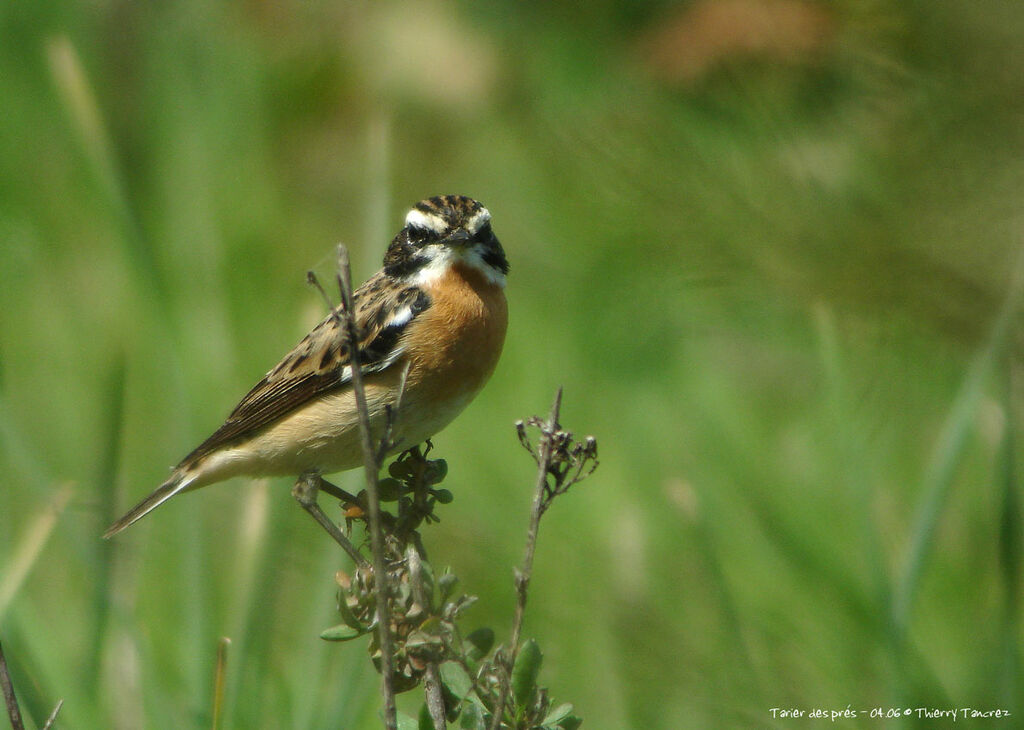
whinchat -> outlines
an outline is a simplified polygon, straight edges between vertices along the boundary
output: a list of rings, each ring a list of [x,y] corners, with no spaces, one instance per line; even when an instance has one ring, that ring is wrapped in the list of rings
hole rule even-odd
[[[394,442],[404,448],[418,444],[447,426],[479,391],[492,374],[501,353],[507,325],[507,303],[503,292],[509,267],[503,248],[492,231],[490,211],[469,197],[450,195],[421,200],[406,214],[405,225],[388,246],[381,269],[353,293],[353,308],[359,342],[358,349],[372,431],[379,433],[401,390],[401,404],[394,423]],[[297,476],[308,472],[329,473],[351,469],[362,463],[358,417],[353,389],[350,352],[341,335],[338,314],[328,315],[244,396],[221,427],[183,459],[165,482],[106,530],[105,538],[120,532],[175,495],[236,476]]]

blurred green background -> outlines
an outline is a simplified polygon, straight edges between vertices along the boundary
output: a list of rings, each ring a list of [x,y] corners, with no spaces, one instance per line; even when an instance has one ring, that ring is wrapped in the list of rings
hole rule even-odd
[[[426,540],[436,565],[450,564],[479,600],[465,623],[507,632],[513,608],[512,567],[520,559],[534,471],[514,439],[513,421],[547,410],[557,385],[565,385],[564,425],[598,437],[603,462],[596,475],[554,506],[543,522],[526,630],[546,651],[542,682],[595,728],[800,727],[812,721],[772,719],[770,708],[972,707],[1023,712],[1021,592],[1022,323],[1020,281],[1024,177],[1024,12],[1004,0],[695,0],[691,2],[155,2],[46,0],[0,6],[0,635],[27,713],[39,724],[59,697],[65,728],[198,728],[210,726],[216,639],[229,635],[228,728],[375,728],[377,683],[362,646],[325,644],[317,633],[335,622],[333,574],[345,560],[289,497],[289,480],[237,481],[180,498],[108,544],[98,538],[109,520],[161,481],[172,464],[217,426],[242,394],[323,315],[322,301],[303,281],[308,268],[328,276],[335,242],[349,244],[358,281],[370,276],[412,202],[439,193],[471,194],[487,204],[511,261],[509,341],[491,385],[436,442],[456,498]],[[863,716],[835,727],[895,726]],[[936,726],[912,716],[900,726]]]

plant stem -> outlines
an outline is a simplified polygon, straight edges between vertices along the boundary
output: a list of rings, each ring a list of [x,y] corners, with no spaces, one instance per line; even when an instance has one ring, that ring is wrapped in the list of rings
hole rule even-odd
[[[366,560],[333,521],[323,512],[318,503],[317,499],[321,486],[324,482],[318,472],[312,471],[301,474],[292,489],[292,496],[337,543],[341,546],[352,559],[357,567],[368,565]]]
[[[442,690],[441,678],[438,664],[432,660],[427,663],[424,685],[426,702],[435,730],[446,730],[446,722],[445,705]]]
[[[424,688],[426,704],[431,717],[434,730],[446,730],[446,713],[438,662],[432,657],[426,661]],[[406,548],[406,557],[409,567],[410,583],[416,603],[425,611],[432,612],[431,599],[423,583],[422,570],[422,560],[426,559],[417,545],[411,545]]]
[[[372,441],[371,427],[360,363],[359,341],[354,312],[348,251],[342,243],[338,245],[338,282],[341,298],[342,321],[349,345],[352,384],[358,410],[367,489],[367,498],[374,573],[374,584],[378,638],[381,650],[382,693],[384,701],[385,724],[388,730],[397,730],[397,714],[393,681],[393,643],[390,628],[390,614],[388,602],[390,594],[385,556],[378,485],[378,473],[380,466]]]
[[[530,520],[522,565],[515,575],[515,583],[517,598],[506,666],[506,675],[501,683],[498,702],[494,710],[491,726],[491,730],[500,730],[502,717],[510,688],[509,677],[518,653],[519,643],[526,605],[540,521],[543,511],[545,492],[552,455],[552,435],[559,427],[558,421],[562,396],[561,386],[556,393],[548,421],[541,428],[541,434],[538,441],[537,459],[538,469]]]
[[[12,730],[24,730],[24,725],[13,687],[10,677],[7,664],[2,649],[2,645],[0,645],[0,688],[2,688],[8,715],[12,726]]]

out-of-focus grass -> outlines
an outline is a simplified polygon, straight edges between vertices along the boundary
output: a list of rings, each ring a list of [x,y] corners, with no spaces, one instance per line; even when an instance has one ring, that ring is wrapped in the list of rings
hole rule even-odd
[[[558,383],[567,387],[563,422],[600,438],[602,469],[544,519],[526,629],[545,649],[544,681],[594,727],[788,726],[770,718],[769,707],[1021,706],[1020,455],[1021,308],[1009,308],[998,348],[990,338],[1010,289],[1008,273],[1020,249],[1024,19],[1000,2],[763,3],[746,8],[825,13],[822,40],[810,58],[728,55],[687,80],[652,73],[649,39],[659,31],[721,44],[667,3],[519,4],[278,4],[12,3],[0,16],[0,470],[0,581],[15,569],[21,537],[69,480],[75,495],[0,620],[0,632],[28,713],[39,723],[60,696],[67,727],[198,727],[211,725],[218,637],[230,636],[223,727],[375,727],[377,682],[362,651],[320,642],[318,632],[334,621],[332,579],[341,559],[290,499],[286,480],[238,481],[177,499],[109,545],[97,538],[112,514],[161,481],[167,468],[218,423],[237,398],[322,315],[320,300],[303,285],[305,270],[329,271],[335,241],[351,245],[357,279],[372,273],[406,206],[425,195],[461,191],[487,203],[512,262],[510,339],[492,384],[436,442],[457,499],[428,538],[432,556],[481,596],[469,623],[506,628],[529,502],[530,464],[514,442],[513,420],[545,409]]]

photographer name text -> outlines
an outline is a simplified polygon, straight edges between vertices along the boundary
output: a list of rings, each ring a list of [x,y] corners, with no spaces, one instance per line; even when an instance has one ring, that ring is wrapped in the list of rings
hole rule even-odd
[[[1011,711],[1004,709],[982,709],[970,707],[948,708],[908,707],[875,707],[864,709],[856,709],[849,705],[841,709],[812,708],[806,709],[773,707],[768,710],[773,719],[823,719],[833,721],[862,718],[887,719],[901,718],[936,719],[953,720],[1003,719],[1011,717]]]

